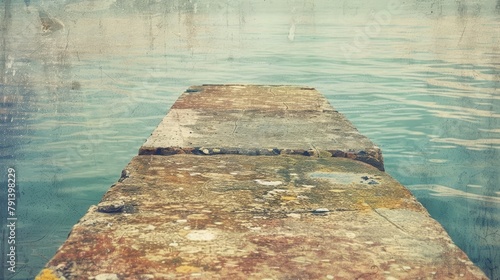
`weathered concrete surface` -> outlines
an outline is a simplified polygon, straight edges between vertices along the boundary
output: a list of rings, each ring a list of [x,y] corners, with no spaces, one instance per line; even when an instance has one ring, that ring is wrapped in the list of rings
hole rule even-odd
[[[371,141],[364,137],[314,89],[280,86],[220,86],[210,85],[191,88],[179,98],[170,112],[122,173],[121,178],[110,189],[99,204],[91,207],[86,215],[75,225],[66,241],[36,279],[369,279],[487,279],[484,275],[452,241],[444,230],[402,185],[384,173],[381,152]]]
[[[299,156],[253,157],[238,155],[216,155],[209,157],[186,155],[167,156],[137,156],[131,161],[119,182],[112,186],[98,205],[92,207],[73,229],[67,241],[48,264],[46,274],[52,273],[71,279],[487,279],[482,273],[452,241],[442,228],[403,186],[386,174],[367,164],[343,158],[316,158]]]
[[[148,154],[165,155],[180,153],[188,153],[205,155],[220,154],[268,155],[291,154],[298,154],[314,156],[347,157],[366,162],[382,170],[384,169],[382,154],[379,148],[366,137],[360,134],[354,126],[341,114],[334,110],[325,98],[313,88],[286,86],[203,85],[190,87],[175,103],[167,115],[140,149],[139,154],[144,155]]]

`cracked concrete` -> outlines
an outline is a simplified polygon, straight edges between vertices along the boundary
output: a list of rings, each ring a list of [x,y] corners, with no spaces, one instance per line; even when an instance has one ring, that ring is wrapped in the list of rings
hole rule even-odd
[[[360,134],[354,126],[342,115],[333,109],[325,98],[315,89],[307,87],[280,86],[207,85],[190,87],[178,100],[164,119],[140,149],[139,155],[184,153],[207,154],[198,152],[205,149],[212,154],[221,154],[228,153],[235,154],[258,155],[300,154],[311,156],[328,156],[353,158],[370,164],[382,170],[384,169],[382,154],[379,148],[366,137]]]
[[[111,187],[97,206],[93,206],[72,230],[67,241],[47,265],[49,269],[68,279],[95,279],[99,275],[114,273],[118,279],[143,279],[144,275],[150,275],[150,279],[265,279],[324,279],[328,274],[340,279],[435,279],[486,279],[482,273],[452,241],[443,229],[414,198],[409,191],[388,175],[367,164],[343,158],[316,158],[300,156],[253,157],[241,155],[216,155],[208,157],[189,155],[155,156],[155,155],[136,156],[126,168],[130,176]],[[312,176],[318,172],[334,174],[340,181]],[[376,178],[379,184],[370,185],[363,182],[365,176]],[[118,204],[122,211],[99,211]],[[344,171],[347,179],[341,178]]]
[[[355,156],[370,155],[367,149],[377,149],[367,138],[360,135],[341,115],[334,111],[320,94],[311,88],[233,85],[192,87],[175,103],[170,112],[141,149],[141,154],[133,158],[99,203],[91,207],[73,228],[67,240],[38,276],[36,280],[53,279],[335,279],[488,279],[452,241],[440,224],[436,222],[406,188],[381,170],[381,165],[365,163]],[[339,133],[337,141],[328,141],[330,128]],[[371,157],[376,162],[382,159],[379,151]],[[281,139],[284,130],[289,132],[291,139]],[[231,130],[237,137],[229,137]]]

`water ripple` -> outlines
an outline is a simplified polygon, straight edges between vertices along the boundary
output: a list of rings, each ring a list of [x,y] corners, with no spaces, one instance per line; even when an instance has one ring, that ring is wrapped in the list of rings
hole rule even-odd
[[[406,186],[412,191],[423,190],[427,190],[432,192],[431,194],[432,196],[447,197],[461,198],[480,201],[496,203],[500,204],[500,196],[493,196],[481,195],[467,192],[455,189],[450,187],[440,185],[428,184],[430,185],[424,184],[417,185],[410,185]]]

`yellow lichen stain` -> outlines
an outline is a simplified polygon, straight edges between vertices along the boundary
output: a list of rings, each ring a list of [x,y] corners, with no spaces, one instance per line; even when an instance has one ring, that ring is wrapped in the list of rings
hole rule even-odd
[[[401,208],[401,201],[398,199],[384,199],[379,201],[376,204],[376,208],[385,208],[392,209]]]
[[[177,273],[188,274],[194,273],[201,272],[201,269],[197,267],[186,265],[182,265],[178,267],[176,267],[176,271]]]
[[[298,198],[295,196],[283,196],[282,195],[281,200],[290,201],[295,200]]]
[[[372,207],[367,203],[363,200],[358,200],[356,204],[356,205],[358,209],[363,211],[372,210]]]
[[[39,276],[36,276],[35,280],[59,280],[60,278],[50,269],[44,269],[37,275]]]

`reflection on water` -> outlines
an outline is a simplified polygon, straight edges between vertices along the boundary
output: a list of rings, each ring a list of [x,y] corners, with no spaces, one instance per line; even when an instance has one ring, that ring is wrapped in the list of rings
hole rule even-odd
[[[191,84],[213,83],[298,84],[315,86],[366,135],[383,148],[387,172],[408,187],[446,229],[458,245],[493,279],[500,278],[500,218],[498,165],[499,137],[499,70],[500,60],[498,22],[499,1],[485,1],[481,4],[450,0],[391,2],[397,6],[388,6],[390,1],[272,1],[201,1],[63,0],[49,1],[2,2],[0,125],[2,132],[0,155],[2,169],[14,165],[19,177],[18,274],[6,275],[6,279],[26,279],[34,276],[65,239],[71,227],[92,204],[96,204],[181,92]]]
[[[470,200],[475,200],[490,203],[500,203],[500,197],[483,195],[475,194],[473,193],[455,189],[449,187],[437,185],[410,185],[406,186],[413,191],[427,190],[431,191],[429,195],[433,196],[451,197],[458,198],[464,198]],[[476,185],[467,185],[467,187],[472,188],[481,188],[484,186]]]

